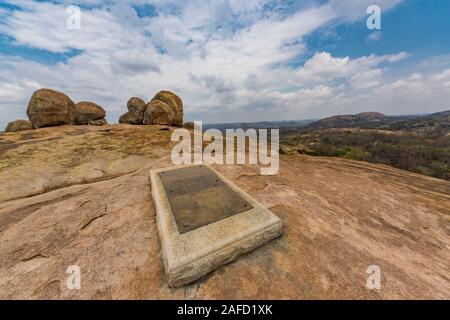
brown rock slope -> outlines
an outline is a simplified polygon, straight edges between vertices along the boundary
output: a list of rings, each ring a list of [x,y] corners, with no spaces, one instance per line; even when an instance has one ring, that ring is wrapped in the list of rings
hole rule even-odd
[[[147,176],[149,168],[166,166],[170,161],[170,131],[161,131],[159,126],[114,125],[110,127],[66,126],[0,135],[0,299],[29,299],[128,298],[132,299],[191,298],[319,299],[326,298],[360,299],[395,298],[450,298],[450,205],[450,183],[384,166],[333,158],[282,155],[279,176],[260,176],[257,166],[216,166],[217,169],[269,208],[282,219],[286,230],[282,237],[224,267],[195,283],[175,290],[168,288],[164,273],[159,239]],[[367,270],[368,265],[379,265],[382,273],[381,290],[366,290]],[[81,269],[81,290],[66,289],[66,270],[69,265],[78,265]]]

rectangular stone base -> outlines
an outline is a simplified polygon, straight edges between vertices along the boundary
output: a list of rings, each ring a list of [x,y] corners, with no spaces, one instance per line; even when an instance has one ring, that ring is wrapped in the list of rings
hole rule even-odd
[[[161,240],[164,263],[169,285],[175,287],[183,285],[194,281],[245,253],[253,250],[282,234],[282,227],[281,220],[255,200],[241,190],[234,184],[209,166],[192,165],[150,170],[150,179],[152,192],[157,214],[156,219]],[[187,208],[184,212],[183,203],[173,200],[167,193],[173,191],[166,179],[161,179],[161,175],[168,174],[172,177],[176,177],[174,170],[186,169],[192,168],[192,174],[198,181],[198,174],[203,174],[204,168],[209,172],[205,180],[211,180],[211,173],[218,178],[212,180],[229,187],[228,194],[235,199],[239,198],[238,205],[247,203],[250,209],[245,211],[237,207],[232,215],[223,214],[209,218],[212,222],[208,224],[201,223],[198,227],[192,230],[180,232],[175,217],[180,215],[179,211],[194,215],[186,219],[195,219],[195,213],[191,209],[197,205],[200,212],[205,212],[205,208],[210,207],[212,212],[218,204],[215,194],[223,194],[224,187],[218,193],[216,186],[204,186],[204,189],[198,189],[194,200],[190,199],[186,202]],[[189,185],[195,180],[183,179],[182,182],[185,192],[189,192]],[[170,203],[177,204],[172,208]],[[208,193],[212,196],[203,196]],[[185,199],[189,199],[189,193]]]

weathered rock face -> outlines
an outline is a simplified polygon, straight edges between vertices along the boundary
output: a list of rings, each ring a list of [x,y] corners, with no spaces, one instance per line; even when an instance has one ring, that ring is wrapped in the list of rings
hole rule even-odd
[[[94,103],[90,102],[80,102],[75,105],[75,123],[79,125],[85,125],[90,123],[91,121],[100,120],[104,118],[106,113],[104,109],[100,106]]]
[[[161,91],[155,95],[151,102],[158,101],[164,102],[167,105],[172,109],[175,116],[174,120],[172,125],[177,126],[183,126],[183,103],[180,97],[179,97],[175,94],[169,91]]]
[[[27,115],[31,121],[34,128],[38,128],[52,126],[74,123],[75,117],[75,104],[66,94],[50,89],[40,89],[33,94],[29,103],[27,111]]]
[[[5,132],[14,132],[26,130],[32,130],[33,128],[33,126],[31,122],[27,120],[24,120],[20,119],[9,123],[8,124],[5,129]]]
[[[145,110],[146,108],[146,103],[141,99],[136,97],[132,97],[127,103],[128,112],[129,116],[128,119],[128,123],[137,125],[142,124],[143,119]]]
[[[129,122],[129,116],[130,118],[129,112],[126,112],[126,113],[121,116],[120,115],[119,122],[120,123],[128,124]]]
[[[66,126],[0,135],[0,274],[0,299],[450,299],[450,285],[448,266],[450,260],[449,209],[450,182],[400,170],[384,165],[334,158],[299,155],[281,155],[279,175],[262,177],[256,165],[213,165],[215,169],[268,208],[282,220],[284,228],[283,236],[225,266],[196,282],[178,289],[169,289],[164,270],[161,243],[157,229],[154,206],[148,179],[150,169],[168,167],[171,162],[171,131],[161,131],[158,126],[113,125],[109,128],[90,126]],[[382,275],[381,290],[368,290],[366,286],[369,274],[365,272],[370,265],[379,265]],[[66,285],[67,277],[66,270],[72,264],[81,268],[81,290],[69,290]]]
[[[163,102],[159,100],[152,100],[147,106],[144,115],[143,124],[150,125],[160,125],[177,126],[179,122],[173,108]]]

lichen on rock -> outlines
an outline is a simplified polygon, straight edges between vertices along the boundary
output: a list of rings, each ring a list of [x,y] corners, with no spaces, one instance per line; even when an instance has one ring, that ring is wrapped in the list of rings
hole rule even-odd
[[[75,123],[79,125],[84,125],[88,124],[93,121],[104,119],[106,114],[104,109],[96,103],[90,102],[80,102],[75,105]]]
[[[32,123],[34,128],[37,128],[67,124],[73,124],[75,120],[75,103],[66,94],[50,89],[40,89],[33,93],[27,109],[27,115]]]
[[[19,119],[8,123],[5,129],[5,132],[14,132],[28,130],[32,130],[33,128],[33,126],[31,122],[27,120],[25,120]]]

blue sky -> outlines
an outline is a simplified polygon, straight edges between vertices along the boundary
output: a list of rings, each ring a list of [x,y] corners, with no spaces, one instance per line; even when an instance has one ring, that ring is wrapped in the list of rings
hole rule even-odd
[[[366,41],[368,36],[373,32],[362,23],[346,23],[318,30],[308,37],[307,42],[312,51],[322,50],[330,52],[334,56],[348,56],[355,58],[364,55],[376,54],[380,55],[404,51],[412,53],[418,58],[423,58],[450,53],[450,2],[435,0],[428,1],[418,0],[411,0],[400,3],[393,9],[386,12],[382,15],[382,28],[379,41]],[[322,39],[323,32],[332,29],[339,37]]]
[[[16,118],[25,118],[26,107],[33,91],[44,86],[68,93],[75,102],[85,100],[97,102],[105,108],[110,122],[114,122],[125,112],[127,99],[136,95],[148,101],[158,90],[167,89],[177,93],[184,99],[186,119],[216,122],[273,120],[316,118],[337,114],[376,111],[392,114],[424,113],[450,109],[450,1],[430,0],[382,0],[378,1],[322,0],[287,1],[269,0],[168,1],[158,0],[116,0],[50,1],[0,0],[0,128]],[[368,30],[366,8],[373,3],[381,7],[381,30]],[[65,25],[69,15],[66,11],[70,4],[77,4],[81,9],[81,29],[71,30]]]

